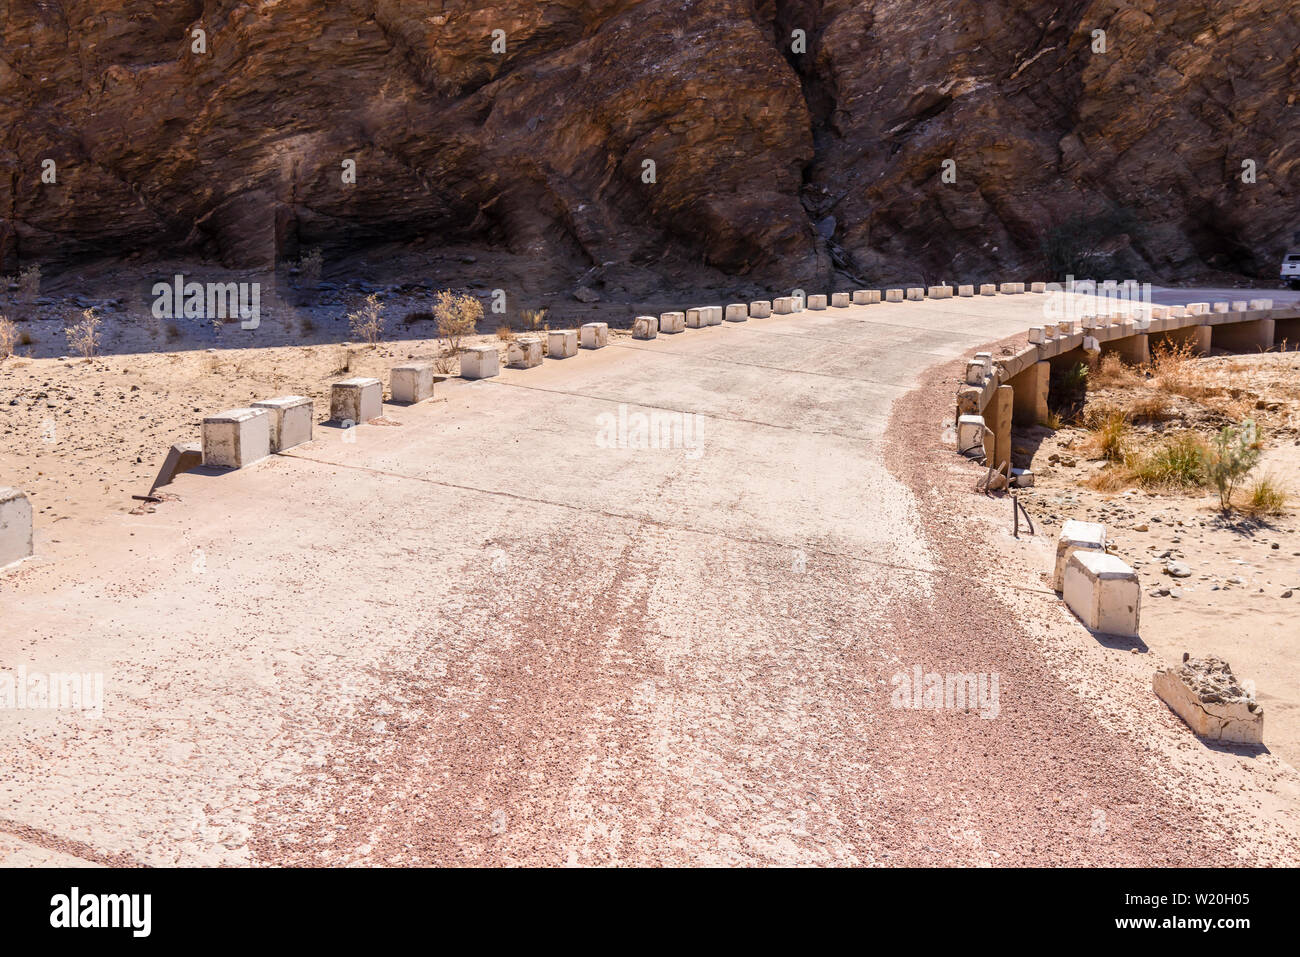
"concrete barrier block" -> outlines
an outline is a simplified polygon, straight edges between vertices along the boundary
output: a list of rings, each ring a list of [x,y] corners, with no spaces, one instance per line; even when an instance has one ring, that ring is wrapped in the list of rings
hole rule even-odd
[[[900,289],[889,289],[885,291],[885,301],[893,303],[902,302],[904,297],[904,290]]]
[[[270,412],[264,408],[239,408],[204,418],[202,425],[203,462],[205,466],[236,469],[244,467],[270,455]]]
[[[909,287],[906,291],[906,301],[923,301],[925,298],[925,289],[922,287]]]
[[[1245,312],[1250,308],[1248,301],[1233,301],[1231,305],[1231,311],[1236,312]]]
[[[965,376],[965,383],[971,385],[978,385],[982,384],[987,374],[985,366],[983,362],[979,360],[970,360],[967,364]]]
[[[314,408],[310,398],[299,396],[286,396],[251,403],[253,409],[266,409],[270,418],[269,425],[269,452],[276,453],[310,442],[313,437],[313,424]],[[429,389],[432,393],[432,373],[430,368]]]
[[[852,294],[852,303],[855,305],[864,305],[876,303],[880,302],[880,292],[877,290],[855,290]]]
[[[580,327],[580,344],[582,348],[591,349],[597,349],[605,347],[608,343],[608,324],[603,322],[586,323]]]
[[[1030,289],[1031,292],[1037,294],[1046,294],[1046,282],[1036,282],[1031,284]]]
[[[1053,579],[1053,588],[1058,592],[1062,591],[1065,568],[1071,554],[1080,549],[1105,552],[1106,538],[1105,526],[1099,523],[1085,522],[1071,519],[1064,522],[1058,538]]]
[[[828,305],[827,295],[813,295],[808,297],[807,302],[807,308],[810,310],[825,310]]]
[[[982,415],[974,414],[963,414],[958,417],[957,430],[958,450],[963,454],[973,451],[983,452],[986,427],[985,419]]]
[[[500,357],[495,346],[482,345],[469,347],[460,355],[460,377],[469,380],[477,380],[498,376],[500,366]]]
[[[732,322],[745,322],[748,318],[748,308],[746,304],[742,303],[734,303],[727,305],[724,317],[725,321]]]
[[[1207,302],[1200,302],[1198,303],[1190,303],[1186,305],[1186,315],[1193,316],[1201,315],[1209,313],[1211,305]]]
[[[434,370],[431,362],[406,364],[394,367],[390,371],[390,393],[392,401],[413,404],[432,398],[434,387]]]
[[[668,312],[660,315],[659,320],[659,332],[666,334],[675,334],[683,332],[686,328],[685,323],[685,315],[681,312]]]
[[[1013,467],[1011,470],[1011,487],[1022,488],[1034,487],[1034,476],[1031,470],[1027,469]]]
[[[1010,295],[1015,293],[1015,283],[1007,282],[1000,284],[999,289],[1000,294]]]
[[[24,492],[11,487],[0,487],[0,569],[34,555],[33,511],[29,500]]]
[[[1227,662],[1213,656],[1186,660],[1180,667],[1158,670],[1153,679],[1153,691],[1202,739],[1240,745],[1262,745],[1264,710],[1247,690],[1240,685]]]
[[[543,364],[543,347],[542,340],[538,337],[528,336],[516,338],[508,343],[506,356],[507,366],[511,368],[522,369],[534,368]]]
[[[361,424],[382,415],[382,384],[378,378],[354,377],[333,384],[331,392],[331,419],[338,422],[350,421],[355,424]]]
[[[958,296],[966,298],[975,296],[975,287],[972,285],[960,285],[957,292]]]
[[[837,308],[844,308],[850,305],[850,293],[833,293],[831,296],[831,306]]]
[[[779,315],[785,315],[792,314],[794,310],[794,304],[793,297],[779,297],[772,301],[772,309],[774,314]]]
[[[1028,336],[1028,342],[1032,344],[1041,344],[1046,341],[1047,335],[1043,326],[1034,326],[1029,329]]]
[[[995,284],[981,284],[979,288],[979,294],[982,296],[993,296],[997,294],[997,288]]]
[[[1063,601],[1090,630],[1105,634],[1136,638],[1139,634],[1141,587],[1136,571],[1116,556],[1090,550],[1076,550],[1070,555],[1064,574]]]
[[[1226,313],[1230,311],[1230,303],[1226,301],[1214,302],[1211,309],[1215,313]]]
[[[985,375],[992,375],[994,367],[993,357],[990,352],[978,352],[974,354],[973,359],[982,363],[985,371]]]
[[[749,313],[752,318],[769,318],[772,314],[772,302],[763,300],[750,302]]]
[[[647,340],[656,338],[658,334],[658,318],[654,316],[639,316],[634,319],[632,330],[632,337],[635,339]]]

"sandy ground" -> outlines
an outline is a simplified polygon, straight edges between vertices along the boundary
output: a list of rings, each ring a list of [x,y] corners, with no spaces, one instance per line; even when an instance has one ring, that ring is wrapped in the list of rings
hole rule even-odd
[[[37,558],[0,577],[5,665],[104,674],[104,716],[34,710],[0,712],[0,744],[11,757],[0,790],[0,851],[9,862],[257,864],[1192,864],[1300,861],[1297,773],[1272,754],[1205,749],[1149,692],[1152,657],[1096,642],[1035,579],[1048,538],[1018,543],[1008,537],[1006,502],[972,494],[973,470],[946,443],[957,364],[940,364],[1035,324],[1038,306],[1030,296],[873,306],[781,317],[632,342],[485,381],[442,383],[435,402],[384,411],[399,427],[319,428],[314,442],[236,473],[182,475],[151,514],[123,514],[119,501],[39,525]],[[899,707],[895,684],[915,666],[934,674],[999,675],[997,708]],[[622,411],[692,415],[700,443],[645,450],[602,442],[602,429]]]
[[[0,473],[7,484],[26,490],[33,503],[39,528],[73,517],[93,517],[109,511],[128,511],[139,505],[130,496],[147,493],[171,444],[200,441],[202,417],[276,396],[300,395],[312,398],[316,422],[330,418],[330,383],[352,375],[379,377],[387,389],[389,368],[409,360],[435,360],[446,350],[442,341],[432,338],[384,342],[375,347],[347,344],[218,349],[102,356],[94,358],[10,359],[0,363]],[[504,359],[506,344],[493,334],[468,338],[465,343],[498,345]],[[611,331],[616,340],[626,333]]]
[[[1162,435],[1190,428],[1207,435],[1226,422],[1255,418],[1265,450],[1253,474],[1270,476],[1290,492],[1290,504],[1283,516],[1222,515],[1216,493],[1147,490],[1132,486],[1099,493],[1086,485],[1108,467],[1088,446],[1086,430],[1079,426],[1058,430],[1017,430],[1015,445],[1020,449],[1016,464],[1033,467],[1037,484],[1019,495],[1045,535],[1055,534],[1067,517],[1105,523],[1113,550],[1141,572],[1144,582],[1142,626],[1144,644],[1174,663],[1187,651],[1194,656],[1213,654],[1228,660],[1240,678],[1253,681],[1265,710],[1265,739],[1271,751],[1300,767],[1300,599],[1300,375],[1300,354],[1291,352],[1248,356],[1218,356],[1195,360],[1200,376],[1223,387],[1201,401],[1172,395],[1161,421],[1138,427],[1142,447],[1151,447]],[[1116,406],[1135,392],[1120,385],[1096,390],[1088,404]],[[1193,574],[1175,579],[1164,571],[1171,560],[1187,565]]]

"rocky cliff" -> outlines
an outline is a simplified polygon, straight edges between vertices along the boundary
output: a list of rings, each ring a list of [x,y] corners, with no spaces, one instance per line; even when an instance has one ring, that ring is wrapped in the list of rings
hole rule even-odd
[[[1268,275],[1300,226],[1299,7],[1279,0],[1057,0],[640,0],[352,0],[324,3],[301,0],[0,0],[0,268],[117,256],[130,251],[217,258],[228,265],[265,265],[316,244],[336,253],[372,242],[408,239],[499,247],[579,274],[602,263],[693,264],[776,283],[828,281],[834,269],[865,281],[1043,272],[1045,241],[1067,246],[1082,232],[1115,270],[1171,278],[1214,269]]]

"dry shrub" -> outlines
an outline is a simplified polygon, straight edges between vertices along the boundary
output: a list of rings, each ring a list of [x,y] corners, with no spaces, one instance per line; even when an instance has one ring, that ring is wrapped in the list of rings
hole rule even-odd
[[[1198,398],[1204,394],[1204,376],[1196,367],[1197,354],[1192,342],[1172,343],[1162,340],[1151,351],[1151,360],[1146,369],[1150,372],[1152,383],[1162,390],[1192,398]]]
[[[1138,422],[1164,421],[1171,418],[1170,403],[1167,397],[1157,392],[1145,391],[1126,402],[1125,411],[1131,421]]]
[[[1138,379],[1136,372],[1129,366],[1125,364],[1123,360],[1118,354],[1110,353],[1102,357],[1095,371],[1090,374],[1090,385],[1100,387],[1108,386],[1127,385],[1135,383]]]
[[[1166,437],[1154,450],[1130,455],[1126,461],[1126,465],[1132,473],[1137,483],[1147,489],[1185,489],[1203,487],[1209,482],[1205,467],[1206,443],[1200,436],[1192,432],[1184,432]]]
[[[1085,424],[1090,433],[1087,439],[1088,444],[1098,457],[1110,462],[1123,462],[1130,430],[1127,416],[1124,410],[1104,406],[1089,410]]]
[[[457,365],[457,360],[452,355],[443,355],[434,360],[435,370],[440,374],[449,375],[453,373]]]
[[[544,323],[548,310],[544,309],[538,310],[524,310],[521,314],[523,321],[525,330],[530,333],[535,333],[543,331],[547,328]]]
[[[13,356],[15,346],[18,340],[18,336],[15,324],[5,316],[0,313],[0,361]]]
[[[474,334],[477,322],[483,317],[482,305],[476,297],[468,294],[458,294],[448,290],[438,292],[433,312],[436,319],[439,337],[447,340],[447,350],[450,355],[456,355],[462,350],[464,338]]]
[[[95,313],[94,308],[88,308],[81,312],[82,321],[66,329],[65,333],[70,349],[84,358],[89,358],[96,355],[100,342],[100,338],[98,330],[102,320]]]
[[[41,283],[41,270],[38,264],[21,271],[18,279],[19,287],[18,294],[22,301],[28,305],[32,304],[39,295]]]
[[[1246,500],[1240,507],[1250,516],[1273,516],[1285,514],[1289,500],[1289,495],[1279,482],[1270,476],[1262,476],[1247,489]]]
[[[385,320],[383,316],[384,305],[375,293],[368,295],[358,310],[348,314],[349,326],[352,334],[373,347],[383,338]]]
[[[496,335],[499,340],[508,341],[515,339],[515,334],[508,324],[503,324],[496,329]]]

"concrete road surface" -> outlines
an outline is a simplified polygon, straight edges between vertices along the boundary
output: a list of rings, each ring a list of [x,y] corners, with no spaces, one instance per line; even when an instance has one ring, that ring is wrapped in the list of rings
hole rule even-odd
[[[483,381],[439,384],[435,402],[384,410],[397,425],[366,425],[347,433],[318,424],[315,441],[236,473],[182,475],[155,513],[60,524],[38,536],[39,557],[0,579],[2,669],[103,675],[103,712],[0,710],[0,857],[11,864],[833,864],[1202,863],[1223,846],[1197,834],[1210,797],[1188,784],[1182,800],[1163,800],[1143,746],[1089,719],[1027,647],[1002,648],[983,615],[968,621],[961,559],[932,548],[915,497],[886,467],[883,436],[892,406],[927,368],[1038,322],[1043,297],[1023,295],[830,309],[631,341]],[[1003,676],[995,714],[893,708],[896,674],[940,659],[957,671]],[[1116,840],[1097,839],[1096,808],[1106,806]],[[943,422],[915,442],[937,444]]]

